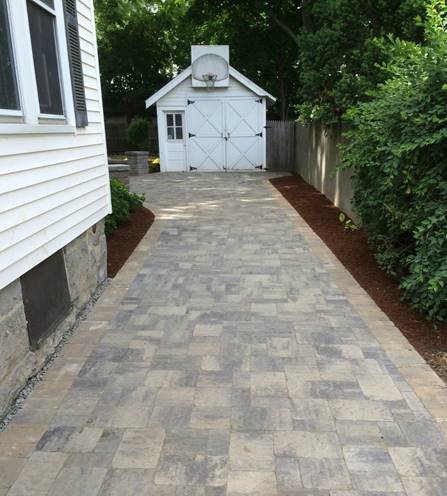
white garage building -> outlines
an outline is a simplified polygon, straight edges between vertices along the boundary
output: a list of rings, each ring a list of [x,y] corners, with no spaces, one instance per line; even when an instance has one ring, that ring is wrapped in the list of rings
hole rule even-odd
[[[146,100],[146,109],[156,103],[157,112],[160,164],[161,171],[190,171],[195,170],[214,171],[261,170],[266,168],[266,105],[275,102],[275,98],[229,65],[229,45],[197,45],[191,47],[192,65],[186,69],[157,92]]]

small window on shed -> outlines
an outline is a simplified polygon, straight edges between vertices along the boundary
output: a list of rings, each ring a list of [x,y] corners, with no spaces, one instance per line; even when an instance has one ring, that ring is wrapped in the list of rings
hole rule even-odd
[[[168,140],[183,140],[183,117],[182,113],[166,113],[167,132],[167,136]]]

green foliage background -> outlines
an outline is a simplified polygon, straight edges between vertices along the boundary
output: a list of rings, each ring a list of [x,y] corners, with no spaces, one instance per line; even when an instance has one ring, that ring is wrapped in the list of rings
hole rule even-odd
[[[318,120],[328,124],[339,122],[346,110],[354,104],[367,98],[367,92],[385,79],[378,66],[389,59],[389,53],[379,41],[389,34],[404,39],[418,41],[422,40],[422,29],[415,21],[416,16],[424,17],[426,0],[313,0],[305,3],[305,21],[299,33],[299,64],[300,97],[302,101],[296,108],[301,120],[306,122]]]
[[[366,91],[372,89],[384,77],[376,67],[387,59],[387,52],[375,42],[376,38],[392,34],[403,39],[418,41],[422,40],[422,29],[414,22],[415,16],[424,17],[426,0],[95,0],[99,52],[104,101],[106,115],[127,115],[128,120],[144,112],[144,100],[190,63],[190,44],[229,44],[231,48],[231,64],[277,97],[278,101],[270,110],[270,118],[320,120],[328,124],[339,120],[348,107],[365,99]]]
[[[395,38],[388,39],[389,62],[383,69],[387,77],[386,81],[368,94],[369,100],[352,108],[347,116],[353,128],[346,135],[346,142],[342,148],[343,167],[352,167],[355,193],[354,206],[361,217],[371,245],[381,266],[399,280],[405,296],[414,307],[424,312],[429,319],[447,321],[447,63],[447,10],[444,2],[434,1],[428,9],[428,18],[425,24],[425,39],[423,43],[405,42]]]

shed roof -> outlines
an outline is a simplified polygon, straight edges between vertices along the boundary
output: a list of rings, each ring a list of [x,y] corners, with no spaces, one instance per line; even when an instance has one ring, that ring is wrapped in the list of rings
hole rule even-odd
[[[187,78],[192,75],[192,66],[190,66],[182,72],[146,100],[146,107],[147,109],[167,94]],[[256,84],[231,66],[229,68],[229,75],[251,90],[258,96],[265,97],[272,103],[276,102],[276,98]]]

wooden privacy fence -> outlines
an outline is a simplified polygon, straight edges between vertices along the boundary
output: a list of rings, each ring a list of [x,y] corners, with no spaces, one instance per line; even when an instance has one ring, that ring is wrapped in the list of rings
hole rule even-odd
[[[129,126],[126,117],[120,116],[122,117],[105,117],[105,129],[108,153],[123,153],[124,151],[136,149],[127,142],[127,130]],[[149,123],[148,148],[151,154],[158,154],[158,138],[156,118],[149,118]]]
[[[294,121],[267,121],[267,170],[297,173],[308,183],[312,185],[321,192],[338,207],[359,223],[359,220],[352,209],[351,200],[353,195],[350,170],[337,170],[340,158],[338,146],[342,141],[343,128],[339,127],[325,128],[320,124],[304,125]]]
[[[295,121],[289,121],[269,120],[267,123],[266,131],[267,145],[267,169],[275,171],[293,171],[295,167]]]

